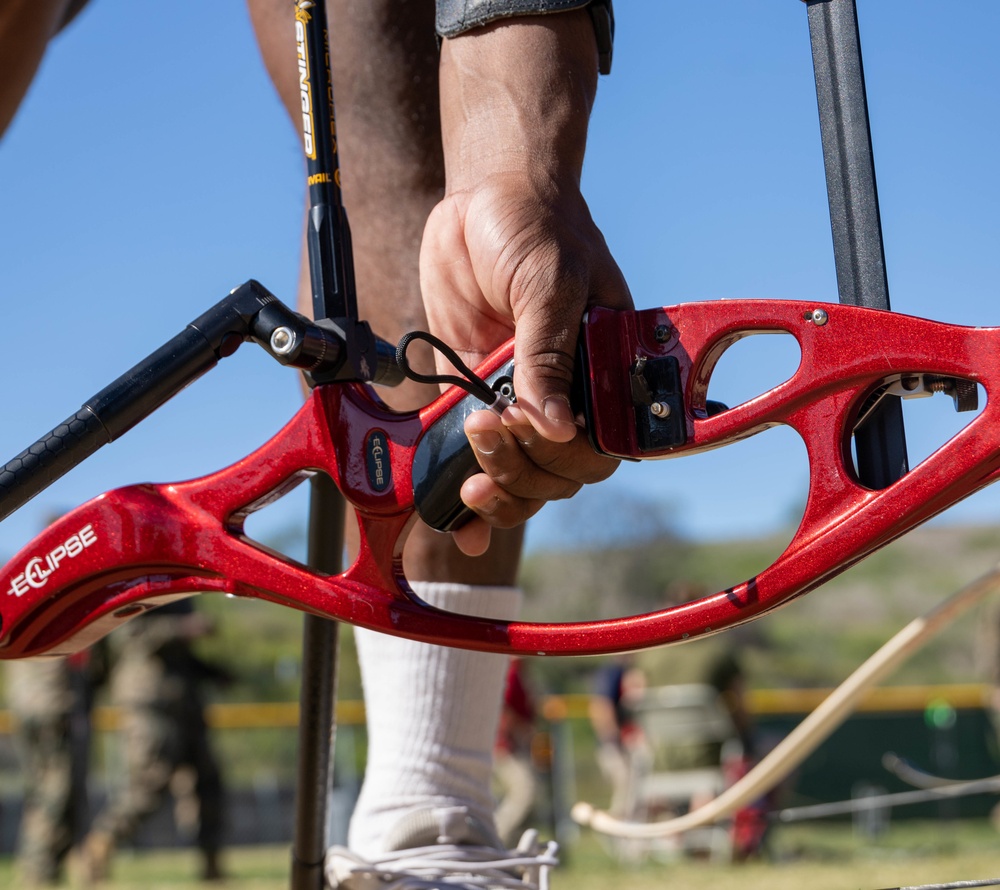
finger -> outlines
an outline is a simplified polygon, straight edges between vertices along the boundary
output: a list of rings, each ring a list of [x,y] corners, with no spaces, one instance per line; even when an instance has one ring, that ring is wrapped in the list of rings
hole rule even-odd
[[[479,473],[466,480],[461,489],[461,499],[481,519],[491,527],[502,528],[514,528],[520,526],[537,513],[547,500],[538,498],[524,498],[511,494],[484,473]]]
[[[551,275],[526,276],[527,285],[518,304],[525,308],[516,316],[515,367],[515,384],[519,405],[526,419],[547,439],[554,442],[568,442],[576,436],[575,419],[570,400],[577,341],[584,311],[588,305],[601,305],[617,309],[627,309],[633,306],[628,288],[619,268],[608,252],[602,236],[594,232],[599,245],[593,250],[563,257],[560,264],[550,263]]]
[[[569,442],[575,437],[575,419],[569,400],[574,364],[573,355],[583,308],[586,304],[588,277],[579,264],[571,262],[560,263],[551,257],[533,261],[534,271],[525,271],[517,286],[515,309],[515,359],[514,384],[520,410],[535,429],[551,442]]]
[[[472,413],[466,420],[465,429],[482,470],[500,486],[513,495],[527,498],[549,500],[569,497],[576,493],[581,484],[601,481],[611,475],[617,465],[617,461],[594,453],[583,431],[577,428],[575,437],[569,443],[554,443],[546,439],[527,422],[511,426],[491,412]]]
[[[481,518],[475,517],[462,526],[452,532],[453,540],[460,551],[466,555],[474,557],[482,555],[488,550],[491,538],[491,526]]]
[[[619,460],[599,453],[594,450],[586,431],[579,423],[575,425],[574,438],[568,442],[555,443],[545,437],[529,423],[517,422],[515,413],[509,416],[505,413],[503,420],[509,431],[516,439],[522,452],[530,461],[536,475],[528,480],[528,484],[533,488],[544,483],[537,473],[544,473],[551,477],[568,480],[578,484],[591,484],[603,481],[612,475],[619,465]],[[491,475],[501,472],[501,467],[492,467]],[[509,467],[506,472],[511,473],[513,468]]]

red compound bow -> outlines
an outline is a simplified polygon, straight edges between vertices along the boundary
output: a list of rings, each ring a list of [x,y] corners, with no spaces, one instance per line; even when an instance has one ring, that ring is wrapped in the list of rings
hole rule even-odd
[[[737,441],[776,424],[788,424],[803,437],[811,468],[805,515],[789,546],[767,570],[735,587],[662,611],[610,620],[553,624],[496,621],[441,612],[416,599],[403,576],[400,552],[416,514],[445,529],[457,521],[459,486],[473,465],[460,425],[466,413],[483,405],[456,386],[418,413],[389,411],[366,383],[320,383],[289,424],[255,453],[218,473],[183,483],[133,486],[106,493],[66,515],[28,545],[3,570],[0,579],[0,655],[7,658],[77,650],[148,607],[196,592],[219,592],[260,598],[358,625],[437,643],[521,654],[593,654],[663,644],[724,629],[758,616],[821,583],[994,479],[1000,465],[1000,431],[993,394],[1000,381],[1000,329],[960,327],[887,312],[839,305],[764,300],[696,303],[636,312],[591,311],[581,331],[584,411],[595,448],[626,460],[675,457]],[[949,389],[963,408],[974,398],[977,383],[987,391],[987,407],[967,427],[895,483],[877,491],[860,483],[850,454],[853,430],[879,399],[926,389]],[[242,529],[247,516],[316,471],[327,472],[356,511],[361,533],[361,552],[342,575],[323,575],[249,540]],[[189,363],[203,368],[211,341],[220,355],[244,337],[282,348],[327,336],[251,282],[181,334],[212,329]],[[797,338],[803,359],[786,383],[731,410],[706,402],[708,380],[721,353],[742,335],[783,331]],[[26,499],[23,490],[51,480],[45,457],[94,450],[66,424],[6,467],[0,481],[14,477],[3,505]],[[94,412],[133,417],[120,395],[148,377],[178,379],[178,375],[147,374],[140,365],[70,420],[83,427]],[[500,389],[510,377],[512,344],[506,344],[475,373]],[[280,358],[304,361],[293,347]],[[235,317],[229,327],[205,318]],[[381,349],[381,368],[394,364]]]

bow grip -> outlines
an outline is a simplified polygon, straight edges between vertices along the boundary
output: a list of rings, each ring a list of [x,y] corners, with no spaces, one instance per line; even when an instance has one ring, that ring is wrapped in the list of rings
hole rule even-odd
[[[464,431],[465,420],[473,412],[484,408],[484,403],[471,392],[452,407],[428,420],[425,431],[412,456],[412,478],[414,507],[423,522],[438,531],[449,532],[462,526],[475,515],[461,502],[460,491],[462,483],[481,469]],[[633,413],[626,421],[632,436],[638,439],[637,452],[658,452],[685,444],[686,432],[680,364],[673,355],[634,363],[630,370],[634,405]],[[601,384],[600,372],[590,358],[590,350],[616,350],[613,362],[628,365],[631,345],[627,338],[608,338],[596,342],[587,336],[588,319],[584,318],[578,338],[571,391],[571,403],[575,413],[582,416],[594,451],[609,455],[624,456],[605,449],[595,433],[608,413],[597,401]],[[514,350],[512,339],[498,349],[476,372],[495,391],[513,392],[513,361],[508,359],[496,367],[497,356],[510,356]],[[620,401],[620,393],[614,393],[614,401]],[[624,313],[621,317],[628,318],[633,313]]]
[[[413,452],[412,473],[413,495],[416,512],[426,524],[439,531],[448,532],[460,527],[475,515],[461,501],[460,490],[464,481],[480,470],[475,454],[464,431],[464,421],[473,411],[483,410],[483,403],[470,393],[433,421]],[[495,389],[512,380],[513,364],[511,359],[484,379]]]

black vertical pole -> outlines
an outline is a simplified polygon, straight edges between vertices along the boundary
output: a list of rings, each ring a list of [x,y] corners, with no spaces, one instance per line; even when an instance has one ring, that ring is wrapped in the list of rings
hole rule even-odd
[[[327,841],[327,807],[333,779],[331,766],[336,724],[335,718],[338,641],[338,622],[306,614],[303,627],[302,675],[300,692],[299,743],[291,881],[291,890],[321,890],[324,885],[323,867]],[[320,473],[311,480],[308,550],[310,567],[333,575],[342,570],[342,549],[344,513],[343,499],[332,480]]]
[[[357,317],[349,233],[341,198],[325,0],[295,0],[295,33],[303,118],[304,150],[307,157],[309,196],[308,249],[314,317],[349,320]],[[338,625],[333,621],[308,614],[304,620],[297,784],[290,890],[322,890],[324,883],[324,861],[327,839],[327,806],[332,783],[332,751],[335,738],[335,720]],[[328,476],[315,476],[310,493],[308,561],[311,567],[329,574],[341,572],[345,506],[343,497]]]
[[[889,310],[889,295],[855,0],[806,0],[815,75],[840,303]],[[864,484],[877,489],[887,487],[908,471],[901,402],[897,399],[884,399],[855,435],[859,474]]]

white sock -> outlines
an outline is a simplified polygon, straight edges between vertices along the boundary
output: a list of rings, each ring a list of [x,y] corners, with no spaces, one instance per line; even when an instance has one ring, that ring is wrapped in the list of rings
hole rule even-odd
[[[349,827],[349,847],[366,859],[384,851],[379,842],[407,813],[430,807],[464,806],[485,825],[492,825],[494,802],[491,790],[492,759],[508,666],[508,656],[432,645],[358,628],[355,632],[365,696],[368,732],[368,756],[363,786]],[[510,620],[517,614],[523,594],[517,588],[414,581],[413,588],[418,597],[439,608],[470,615]]]

